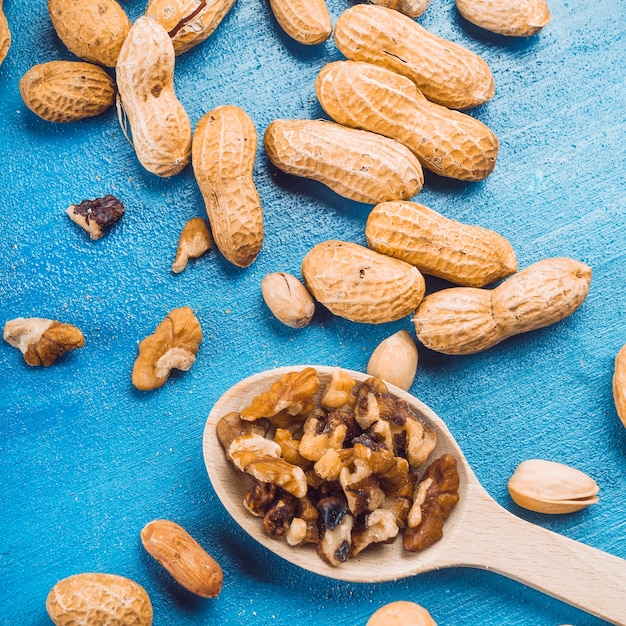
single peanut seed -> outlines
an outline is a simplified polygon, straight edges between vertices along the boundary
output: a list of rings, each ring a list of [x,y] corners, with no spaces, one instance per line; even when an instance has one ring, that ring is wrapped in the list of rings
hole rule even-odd
[[[411,79],[428,99],[449,108],[462,109],[477,106],[491,99],[495,92],[493,76],[489,67],[485,61],[467,48],[441,38],[429,32],[412,19],[392,9],[375,5],[357,4],[340,15],[335,26],[335,42],[341,52],[350,60],[363,61],[386,67]]]
[[[612,384],[613,388],[614,401],[617,412],[622,423],[626,428],[626,345],[621,348],[616,357]]]
[[[370,3],[396,10],[411,18],[415,18],[421,16],[426,11],[430,4],[431,0],[370,0]]]
[[[332,35],[332,22],[324,0],[270,0],[270,7],[277,21],[286,34],[300,43],[307,45],[319,44],[327,40]]]
[[[508,482],[508,489],[512,498],[519,506],[536,512],[554,514],[575,512],[599,501],[597,495],[599,488],[594,480],[582,472],[567,465],[551,461],[532,459],[520,463]]]
[[[367,367],[367,374],[381,379],[406,391],[411,387],[415,378],[418,362],[418,352],[414,341],[407,331],[402,330],[381,341],[370,357]]]
[[[275,120],[267,127],[264,137],[264,147],[270,161],[282,171],[321,182],[340,195],[359,202],[374,204],[385,200],[404,199],[410,198],[421,190],[423,182],[423,173],[419,161],[407,148],[394,140],[366,131],[351,129],[336,123],[320,120]]]
[[[303,328],[309,324],[315,312],[315,304],[313,299],[302,283],[292,275],[282,272],[267,274],[262,281],[261,286],[263,299],[276,318],[283,323],[293,328]]]
[[[551,17],[547,2],[543,0],[456,0],[456,6],[461,15],[470,22],[480,27],[495,33],[507,36],[526,37],[536,34],[550,21]]]

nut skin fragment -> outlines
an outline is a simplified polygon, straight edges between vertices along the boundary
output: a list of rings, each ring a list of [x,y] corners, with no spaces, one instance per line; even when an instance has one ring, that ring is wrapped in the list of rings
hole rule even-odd
[[[550,514],[559,514],[575,512],[599,501],[597,495],[599,488],[594,480],[582,472],[565,464],[538,459],[532,459],[520,463],[509,480],[507,486],[512,499],[517,504],[522,507],[536,512]]]
[[[612,382],[614,401],[618,416],[625,428],[626,426],[626,345],[621,348],[616,357],[615,362],[613,378]]]
[[[550,258],[538,262],[511,276],[493,290],[464,287],[445,289],[431,294],[424,299],[417,310],[413,319],[418,339],[428,348],[447,354],[471,354],[485,350],[514,335],[541,328],[560,321],[575,311],[583,302],[589,291],[592,274],[591,268],[581,262],[567,258]]]
[[[528,37],[537,33],[548,24],[551,18],[549,9],[546,0],[456,0],[456,6],[460,14],[470,22],[489,31],[505,36],[518,37]]]
[[[324,0],[269,0],[270,8],[280,26],[286,34],[299,43],[306,45],[314,45],[322,43],[332,35],[332,22]]]
[[[420,493],[420,485],[424,483],[428,485],[426,489],[422,490],[423,500],[417,503],[420,509],[418,516],[420,520],[417,525],[411,526],[411,520],[414,513],[413,508],[409,516],[409,525],[404,534],[403,541],[404,548],[413,552],[421,551],[429,547],[443,537],[443,526],[459,499],[459,476],[456,461],[452,455],[444,454],[427,468],[420,482],[416,488],[416,494]]]
[[[95,2],[88,0],[48,0],[48,10],[52,24],[58,36],[68,49],[77,56],[86,61],[111,68],[115,67],[122,45],[131,27],[131,22],[120,4],[114,0],[99,0]]]
[[[384,67],[357,61],[338,61],[323,66],[316,81],[316,92],[321,105],[328,115],[338,123],[380,134],[395,140],[407,147],[419,160],[423,167],[441,176],[466,181],[480,181],[489,176],[495,167],[499,146],[498,138],[486,125],[473,117],[429,101],[410,79]]]
[[[276,119],[269,124],[264,135],[264,149],[271,163],[286,173],[318,181],[342,196],[362,203],[375,204],[383,201],[407,199],[419,193],[423,184],[422,166],[416,156],[407,148],[396,140],[364,130],[354,129],[325,120],[300,120]]]
[[[75,326],[43,318],[16,318],[5,323],[3,337],[5,341],[22,352],[25,362],[31,366],[50,366],[61,356],[67,352],[84,346],[84,337],[81,331]]]
[[[77,224],[87,232],[92,240],[99,239],[124,216],[125,210],[124,206],[114,195],[107,195],[102,198],[97,198],[93,200],[84,200],[77,204],[70,205],[66,212],[70,219]]]
[[[402,330],[383,340],[371,354],[367,367],[367,373],[372,376],[380,378],[406,391],[411,387],[415,378],[418,362],[418,352],[414,341],[407,331]]]
[[[302,262],[302,274],[307,287],[315,299],[336,315],[355,322],[374,324],[396,321],[415,311],[424,296],[425,284],[423,276],[414,266],[381,254],[355,243],[330,240],[318,244],[308,252]]]
[[[11,33],[8,22],[3,10],[3,1],[0,0],[0,66],[8,54],[11,42]]]
[[[172,521],[159,519],[151,521],[141,530],[141,540],[146,551],[162,565],[182,587],[199,596],[206,598],[216,598],[222,589],[223,575],[221,567],[183,527]]]
[[[54,585],[46,598],[46,609],[50,618],[56,626],[73,626],[79,624],[87,626],[100,626],[105,624],[109,626],[151,626],[153,615],[152,605],[146,591],[137,583],[127,578],[118,575],[98,573],[81,573],[61,580]]]
[[[198,258],[211,248],[211,238],[208,227],[203,219],[196,217],[189,220],[185,225],[180,235],[176,255],[172,267],[173,273],[181,273],[186,267],[189,259]]]
[[[518,268],[516,256],[510,243],[498,233],[478,226],[468,225],[448,218],[422,205],[411,202],[391,202],[378,204],[369,215],[366,225],[366,238],[369,247],[375,250],[414,265],[424,274],[436,276],[462,286],[482,287],[514,274]]]
[[[432,618],[427,610],[418,604],[407,601],[395,601],[380,608],[372,614],[365,626],[438,626]]]
[[[419,25],[416,21],[389,8],[371,5],[357,4],[342,13],[335,24],[335,42],[340,51],[350,60],[367,62],[385,67],[411,79],[428,100],[451,109],[464,109],[477,106],[490,100],[495,94],[494,80],[490,68],[483,59],[465,47],[436,36]]]
[[[139,345],[139,354],[134,364],[132,375],[132,383],[138,390],[151,390],[162,386],[168,379],[172,369],[186,371],[190,369],[194,362],[202,339],[202,331],[199,323],[190,307],[181,307],[171,311],[162,322],[158,325],[153,334],[145,338]]]
[[[262,296],[266,304],[275,317],[284,324],[292,328],[303,328],[309,324],[315,312],[315,303],[312,297],[301,282],[295,277],[285,272],[269,273],[263,279],[261,285]]]
[[[158,21],[168,32],[172,40],[176,56],[180,55],[206,40],[216,29],[234,4],[235,0],[149,0],[145,13]]]
[[[19,81],[19,90],[25,104],[34,114],[47,121],[57,123],[67,123],[99,115],[109,108],[115,100],[115,84],[105,70],[93,64],[73,61],[50,61],[30,68]]]

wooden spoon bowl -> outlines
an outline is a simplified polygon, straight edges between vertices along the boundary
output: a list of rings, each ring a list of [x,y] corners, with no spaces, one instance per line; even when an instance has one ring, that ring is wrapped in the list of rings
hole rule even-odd
[[[390,545],[372,545],[336,568],[321,559],[312,545],[291,547],[282,539],[272,538],[264,532],[261,519],[251,515],[243,506],[244,496],[252,484],[249,477],[235,469],[227,459],[216,433],[217,422],[229,412],[238,412],[251,404],[253,398],[286,373],[302,369],[307,366],[291,366],[265,371],[242,380],[222,395],[209,414],[203,435],[203,454],[210,480],[223,505],[236,522],[252,537],[266,548],[298,567],[333,579],[363,583],[389,581],[445,567],[464,566],[491,570],[530,586],[599,617],[620,625],[626,626],[626,561],[527,522],[509,512],[492,499],[478,481],[455,440],[443,421],[424,402],[389,384],[390,393],[408,403],[414,412],[437,430],[437,444],[429,459],[448,453],[456,458],[460,476],[459,501],[444,526],[444,538],[421,553],[406,552],[400,538]],[[323,388],[336,368],[325,366],[314,366]],[[370,377],[363,373],[346,370],[358,383]]]

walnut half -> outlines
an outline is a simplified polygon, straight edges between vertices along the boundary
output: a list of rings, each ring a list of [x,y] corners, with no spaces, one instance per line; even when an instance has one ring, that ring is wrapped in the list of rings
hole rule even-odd
[[[190,369],[194,362],[202,339],[202,331],[199,323],[190,307],[182,307],[173,310],[166,316],[165,320],[158,325],[154,333],[143,340],[139,345],[139,354],[134,364],[132,375],[132,382],[135,387],[141,390],[151,390],[162,386],[168,379],[172,368],[186,371]]]
[[[22,353],[27,364],[33,366],[50,366],[62,355],[71,350],[82,347],[84,343],[84,337],[81,331],[75,326],[44,318],[17,318],[6,322],[3,333],[4,340],[12,346],[19,349]]]

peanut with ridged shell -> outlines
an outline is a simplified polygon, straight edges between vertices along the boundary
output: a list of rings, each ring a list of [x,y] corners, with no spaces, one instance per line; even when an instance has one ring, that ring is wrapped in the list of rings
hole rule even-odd
[[[425,283],[423,276],[414,266],[381,254],[355,243],[330,240],[315,245],[305,256],[302,263],[302,273],[306,286],[315,299],[336,315],[355,322],[375,324],[395,321],[414,312],[424,295]]]
[[[264,236],[263,213],[259,195],[253,179],[253,171],[257,145],[257,133],[253,121],[240,107],[225,105],[216,108],[204,115],[198,123],[194,132],[192,152],[193,171],[203,197],[216,246],[228,261],[239,267],[247,267],[254,261],[262,248]]]
[[[269,0],[270,7],[278,23],[285,33],[297,42],[307,45],[315,45],[324,42],[331,36],[333,27],[329,13],[324,0]]]
[[[480,105],[491,99],[495,92],[493,76],[489,67],[483,59],[468,49],[455,43],[436,36],[405,15],[388,8],[374,5],[358,4],[344,11],[335,24],[335,41],[340,51],[350,60],[363,61],[381,65],[411,79],[429,100],[450,108],[463,109]]]
[[[592,270],[586,264],[569,258],[557,257],[542,260],[527,267],[509,278],[492,290],[469,287],[456,287],[435,292],[425,297],[416,312],[413,320],[418,338],[426,348],[448,354],[470,354],[485,350],[514,335],[545,327],[563,319],[575,311],[583,302],[589,292]]]
[[[48,10],[52,24],[58,36],[68,49],[82,60],[108,67],[115,67],[122,45],[131,27],[131,22],[121,5],[114,0],[99,0],[95,2],[91,0],[48,0]]]
[[[355,128],[360,128],[395,139],[411,150],[418,158],[423,166],[439,175],[466,181],[479,181],[487,177],[495,167],[499,145],[497,138],[489,128],[476,118],[428,101],[411,80],[391,70],[369,63],[354,61],[337,61],[322,67],[316,82],[317,97],[326,113],[338,123]]]
[[[614,401],[618,416],[625,428],[626,426],[626,344],[619,351],[615,359],[614,372],[612,382]]]
[[[91,63],[71,61],[51,61],[31,67],[19,81],[20,93],[24,102],[29,109],[44,120],[57,123],[65,123],[96,116],[102,113],[114,103],[116,90],[114,82],[104,69]]]
[[[506,36],[523,37],[531,36],[539,32],[552,19],[546,0],[456,0],[456,6],[460,14],[470,22],[489,31]]]
[[[265,152],[272,163],[284,172],[321,182],[337,193],[352,200],[373,204],[387,200],[411,198],[421,190],[423,182],[423,172],[419,161],[407,148],[396,141],[368,131],[353,129],[324,120],[275,120],[267,127],[264,137]]]
[[[161,177],[168,177],[178,174],[190,161],[192,132],[189,116],[175,94],[173,83],[175,56],[172,42],[166,30],[151,17],[142,16],[133,25],[120,51],[116,68],[117,84],[122,106],[128,120],[132,136],[132,143],[139,160],[146,170]]]
[[[8,22],[3,10],[3,0],[0,0],[0,66],[8,54],[11,43],[11,33]]]
[[[479,226],[469,225],[450,219],[419,203],[398,201],[382,203],[374,207],[367,219],[365,231],[368,247],[416,266],[424,274],[432,275],[462,286],[481,287],[509,276],[517,271],[518,266],[516,256],[509,242],[497,232]]]

